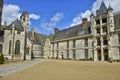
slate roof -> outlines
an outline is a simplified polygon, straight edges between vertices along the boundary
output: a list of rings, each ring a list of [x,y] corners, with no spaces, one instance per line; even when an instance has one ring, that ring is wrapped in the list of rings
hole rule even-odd
[[[114,21],[115,29],[120,29],[120,10],[119,12],[115,12],[114,15]]]
[[[47,37],[46,35],[38,33],[35,32],[34,38],[35,36],[34,40],[34,44],[38,44],[42,45],[45,40]],[[32,36],[32,32],[30,31],[29,30],[28,35],[29,40],[30,40]]]
[[[13,25],[14,22],[15,28],[15,30],[21,30],[19,31],[23,30],[24,30],[24,29],[21,23],[17,18],[15,21],[10,24],[7,29],[10,30],[12,29]]]
[[[99,11],[99,14],[103,14],[107,12],[107,8],[104,2],[102,1],[100,8],[98,11]]]
[[[90,22],[88,22],[86,27],[82,27],[81,24],[77,25],[74,26],[63,30],[58,31],[57,33],[53,35],[51,40],[53,41],[58,40],[69,38],[79,36],[85,35],[89,34],[91,30],[90,29]]]

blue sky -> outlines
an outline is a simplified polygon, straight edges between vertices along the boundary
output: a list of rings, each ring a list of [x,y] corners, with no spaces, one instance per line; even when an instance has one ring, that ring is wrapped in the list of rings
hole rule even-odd
[[[30,16],[30,24],[29,28],[31,29],[33,26],[35,29],[35,31],[40,33],[47,34],[53,33],[54,26],[55,27],[56,27],[60,29],[60,30],[66,28],[67,28],[73,25],[78,24],[81,22],[81,18],[85,17],[89,18],[89,16],[92,9],[93,13],[95,8],[99,8],[99,6],[102,0],[4,0],[4,10],[5,8],[3,15],[4,15],[3,18],[5,19],[2,20],[7,20],[8,22],[8,24],[10,24],[10,20],[14,20],[16,17],[20,16],[20,15],[23,11],[24,10],[28,10]],[[13,17],[14,16],[11,16],[14,12],[15,13],[18,14]],[[113,1],[111,0],[107,0],[107,2],[105,1],[106,4],[108,4],[108,1]],[[9,11],[11,14],[11,15],[6,13]],[[13,19],[6,19],[10,16],[12,17],[9,17]],[[8,16],[7,18],[4,18],[6,15]],[[114,1],[118,1],[120,0],[116,0]]]

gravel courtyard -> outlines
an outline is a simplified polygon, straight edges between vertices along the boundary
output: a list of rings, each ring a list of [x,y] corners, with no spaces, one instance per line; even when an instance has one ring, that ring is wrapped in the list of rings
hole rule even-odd
[[[14,73],[4,77],[0,78],[0,80],[120,80],[120,63],[116,63],[100,62],[84,62],[78,61],[56,60],[46,60],[46,61],[36,64],[28,68]]]

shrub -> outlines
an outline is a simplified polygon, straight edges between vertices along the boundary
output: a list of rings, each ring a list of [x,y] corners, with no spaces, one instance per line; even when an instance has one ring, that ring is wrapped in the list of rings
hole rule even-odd
[[[4,58],[3,54],[0,53],[0,64],[4,64],[5,61]]]

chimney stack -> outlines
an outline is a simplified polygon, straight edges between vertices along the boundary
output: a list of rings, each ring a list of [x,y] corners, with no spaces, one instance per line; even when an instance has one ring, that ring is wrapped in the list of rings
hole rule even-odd
[[[4,24],[4,28],[5,30],[7,26],[7,22],[5,20]]]
[[[82,21],[82,27],[86,27],[87,23],[87,18],[83,18]]]
[[[55,34],[60,30],[58,28],[54,28],[54,34]]]
[[[99,10],[96,10],[96,16],[99,15]]]
[[[31,29],[32,35],[32,39],[34,42],[35,31],[34,33],[34,28]]]

